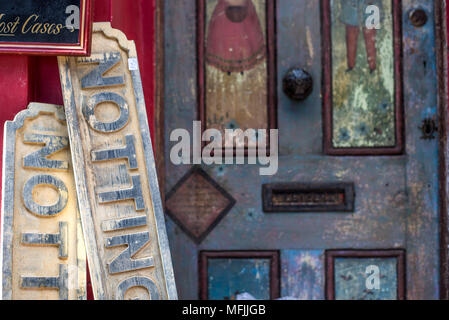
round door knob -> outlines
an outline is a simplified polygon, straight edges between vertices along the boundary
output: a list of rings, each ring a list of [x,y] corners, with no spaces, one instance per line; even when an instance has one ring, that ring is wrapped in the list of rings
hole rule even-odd
[[[313,81],[312,77],[309,73],[304,70],[300,68],[291,68],[284,77],[283,82],[283,89],[285,94],[290,98],[294,100],[301,101],[305,100],[313,91]]]

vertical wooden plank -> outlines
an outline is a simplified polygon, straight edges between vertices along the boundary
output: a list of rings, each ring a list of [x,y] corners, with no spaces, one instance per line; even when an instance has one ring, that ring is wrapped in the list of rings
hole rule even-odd
[[[86,258],[77,203],[74,178],[70,159],[69,142],[63,109],[61,106],[32,103],[27,110],[20,112],[12,122],[7,122],[5,128],[5,138],[3,154],[2,231],[1,245],[2,279],[1,293],[2,299],[26,300],[71,299],[86,299]]]
[[[111,21],[112,19],[111,4],[111,0],[95,0],[93,9],[94,11],[94,20],[92,21],[96,22]],[[94,296],[93,294],[91,281],[90,277],[90,273],[88,272],[87,276],[88,300],[94,300]],[[87,266],[87,270],[89,271],[89,269]],[[58,74],[58,79],[59,77],[59,72]]]
[[[276,33],[277,77],[277,84],[281,84],[289,69],[296,66],[305,70],[311,74],[314,82],[314,89],[310,96],[303,102],[294,101],[284,94],[282,87],[278,85],[278,92],[277,113],[279,132],[279,149],[280,155],[312,155],[322,156],[322,108],[316,104],[321,102],[321,94],[324,90],[322,76],[322,50],[320,29],[322,28],[320,14],[321,1],[311,0],[281,0],[276,2],[276,14],[277,28]],[[291,137],[299,137],[294,139]]]
[[[159,31],[164,37],[163,49],[164,65],[163,76],[158,84],[164,86],[160,89],[163,96],[163,111],[161,104],[156,107],[164,113],[159,126],[165,133],[160,138],[161,149],[165,149],[164,169],[165,177],[162,192],[164,196],[189,170],[190,166],[174,166],[170,160],[168,151],[172,145],[169,141],[170,132],[176,128],[183,128],[191,131],[192,122],[199,119],[197,107],[197,81],[196,26],[196,1],[169,1],[161,0],[164,4],[161,14],[164,22]],[[198,300],[198,256],[196,244],[178,228],[178,226],[168,217],[167,227],[173,258],[176,279],[183,279],[177,283],[178,292],[182,299]]]
[[[449,169],[448,162],[448,135],[449,121],[448,96],[449,92],[448,73],[448,64],[449,60],[448,51],[448,20],[449,9],[447,6],[447,1],[436,1],[436,12],[435,16],[436,22],[436,30],[438,61],[438,70],[441,70],[438,74],[439,98],[439,124],[440,134],[439,147],[441,151],[439,154],[439,165],[440,185],[439,189],[440,203],[440,299],[446,300],[449,299],[449,276],[448,245],[449,241],[448,236],[448,193],[449,189],[447,175]]]
[[[407,236],[406,240],[407,258],[407,299],[411,300],[428,299],[436,299],[440,296],[439,279],[439,206],[438,191],[439,187],[438,162],[439,154],[438,139],[430,140],[422,140],[422,131],[418,129],[425,119],[438,119],[438,83],[436,53],[435,49],[436,41],[435,16],[436,1],[403,0],[402,5],[404,88],[404,111],[406,135],[406,153],[407,157],[406,172],[407,193],[409,198],[407,212]],[[423,9],[430,18],[428,23],[420,28],[413,25],[410,20],[409,13],[415,8]]]
[[[139,68],[134,42],[127,40],[124,34],[107,23],[96,23],[94,28],[92,56],[88,58],[59,58],[61,77],[72,148],[80,208],[88,251],[92,282],[96,299],[124,299],[127,292],[132,291],[141,298],[149,299],[176,299],[177,296],[160,197]],[[130,289],[143,285],[147,290],[145,296]],[[126,251],[117,247],[128,245]],[[125,187],[131,183],[131,190]]]
[[[94,22],[110,21],[114,27],[120,29],[126,34],[128,38],[134,40],[136,43],[138,55],[142,57],[145,53],[146,58],[139,61],[140,67],[142,71],[142,82],[146,104],[149,123],[153,139],[155,139],[154,130],[160,130],[160,127],[154,125],[156,116],[155,113],[160,110],[155,108],[155,102],[156,97],[153,93],[155,90],[155,68],[163,68],[163,64],[159,61],[157,67],[151,52],[155,52],[154,37],[161,34],[155,32],[155,24],[153,19],[155,7],[155,0],[136,0],[132,1],[124,0],[96,0],[94,4]],[[155,148],[156,161],[163,161],[163,152],[159,151]]]

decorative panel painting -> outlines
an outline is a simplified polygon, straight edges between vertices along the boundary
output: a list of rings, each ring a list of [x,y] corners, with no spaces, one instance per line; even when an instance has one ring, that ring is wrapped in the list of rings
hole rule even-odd
[[[38,103],[30,103],[27,109],[17,114],[14,120],[5,122],[1,222],[1,284],[0,293],[2,300],[86,300],[86,254],[77,199],[65,114],[62,106]]]
[[[267,300],[278,298],[280,289],[279,280],[279,252],[275,251],[264,251],[248,252],[244,251],[236,252],[225,252],[202,252],[200,256],[200,277],[201,299],[206,300],[235,300],[238,294],[247,293],[258,299]]]
[[[333,300],[400,300],[404,299],[405,293],[405,252],[401,250],[361,251],[352,251],[329,251],[326,253],[327,273],[327,298]]]
[[[214,300],[233,299],[240,293],[249,292],[254,295],[256,299],[268,300],[270,296],[269,280],[270,262],[268,259],[214,259],[209,261],[208,270],[208,283],[209,299]]]
[[[403,151],[402,142],[401,77],[401,50],[400,1],[382,0],[363,1],[343,0],[323,0],[323,37],[325,84],[324,106],[325,114],[325,150],[327,154],[342,155],[399,154]]]
[[[274,46],[272,42],[274,37],[274,1],[258,0],[198,0],[198,37],[200,108],[200,115],[204,129],[218,129],[224,133],[224,129],[269,129],[275,125],[272,115],[275,101],[274,88]]]
[[[117,29],[113,29],[109,23],[94,23],[92,55],[86,58],[58,57],[75,177],[78,201],[88,256],[89,266],[95,300],[176,300],[177,295],[157,178],[135,42],[126,39],[126,34]]]
[[[320,250],[281,250],[281,296],[301,300],[325,300],[324,284],[325,282],[324,261],[324,251]]]
[[[203,170],[199,167],[193,167],[177,184],[166,196],[166,212],[178,225],[187,234],[198,244],[202,242],[207,236],[219,223],[232,208],[236,202],[228,192],[224,189]]]

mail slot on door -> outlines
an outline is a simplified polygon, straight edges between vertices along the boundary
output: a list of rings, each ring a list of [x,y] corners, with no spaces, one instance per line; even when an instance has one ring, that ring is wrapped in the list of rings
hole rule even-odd
[[[267,184],[263,186],[263,208],[266,213],[299,212],[354,212],[354,202],[355,196],[353,183],[308,184],[288,183],[282,183],[278,184]]]

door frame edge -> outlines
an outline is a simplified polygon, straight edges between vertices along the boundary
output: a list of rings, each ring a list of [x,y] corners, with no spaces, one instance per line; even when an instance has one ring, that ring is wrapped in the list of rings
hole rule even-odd
[[[165,210],[165,144],[164,140],[165,136],[164,101],[164,83],[165,61],[164,57],[165,51],[164,45],[165,41],[164,18],[164,0],[155,0],[155,9],[154,13],[155,19],[155,38],[154,55],[155,59],[154,72],[155,83],[154,92],[155,99],[154,122],[154,141],[156,168],[158,174],[160,190],[163,207]]]
[[[440,299],[445,300],[449,300],[449,253],[448,248],[449,242],[448,229],[449,187],[447,171],[449,171],[449,116],[448,101],[449,96],[448,65],[449,60],[448,41],[448,29],[447,0],[435,0],[435,26],[437,53],[438,86],[439,140],[439,212],[440,230],[439,234],[440,248]]]

